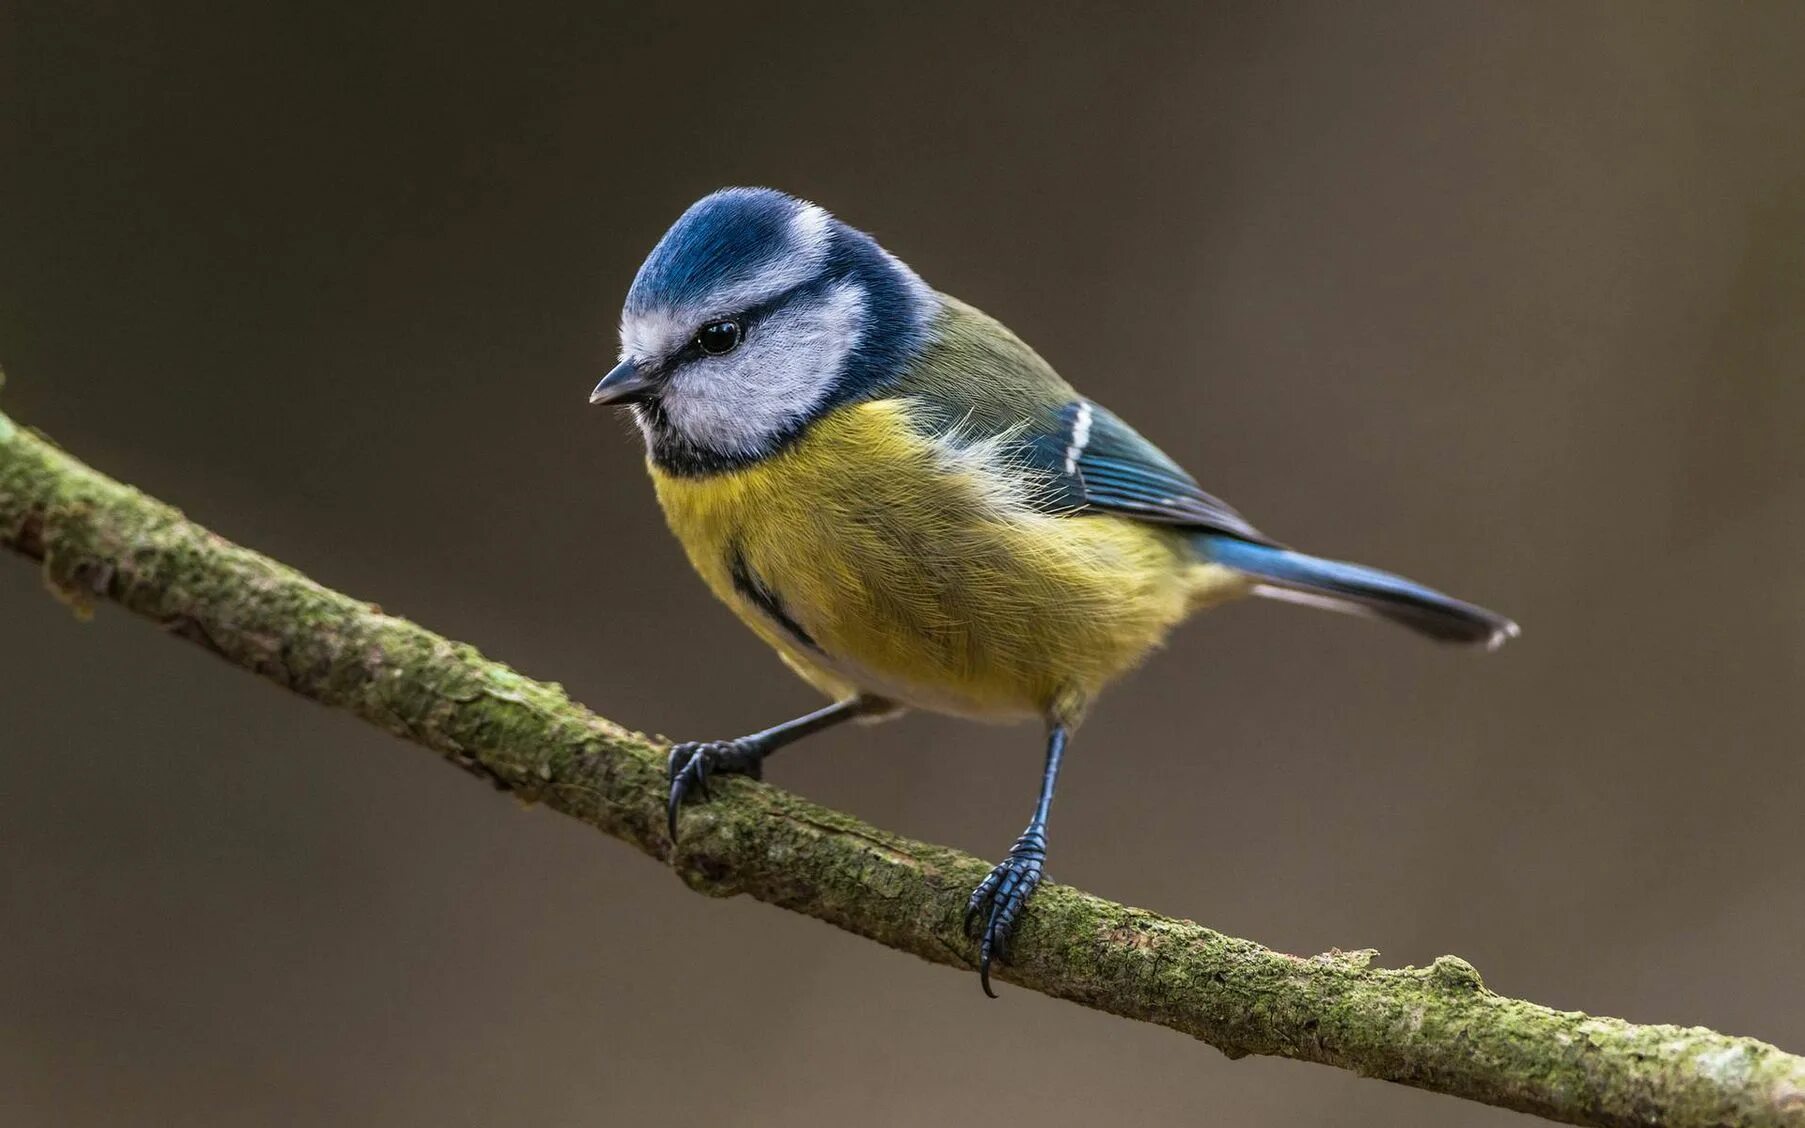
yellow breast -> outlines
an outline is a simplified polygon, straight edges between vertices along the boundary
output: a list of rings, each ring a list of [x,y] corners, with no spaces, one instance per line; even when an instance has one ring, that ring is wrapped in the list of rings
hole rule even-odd
[[[920,434],[905,421],[906,402],[886,399],[832,412],[786,449],[747,468],[708,476],[682,478],[651,470],[668,522],[708,586],[812,684],[835,697],[862,691],[931,710],[981,717],[1055,715],[1074,721],[1101,686],[1137,662],[1191,609],[1245,592],[1245,582],[1228,570],[1198,562],[1180,532],[1109,516],[1059,517],[1036,512],[1024,503],[1020,474],[999,473],[992,447],[963,447]]]

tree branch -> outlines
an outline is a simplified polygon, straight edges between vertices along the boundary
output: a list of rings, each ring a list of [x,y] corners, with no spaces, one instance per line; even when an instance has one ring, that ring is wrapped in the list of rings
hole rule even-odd
[[[937,963],[970,969],[976,953],[960,931],[965,898],[989,866],[960,852],[896,837],[772,787],[744,779],[717,779],[714,801],[685,811],[683,844],[674,856],[662,828],[666,785],[661,747],[571,702],[557,685],[533,681],[463,645],[319,585],[276,561],[224,541],[167,506],[92,470],[0,413],[0,544],[39,562],[51,590],[84,614],[97,599],[110,600],[268,680],[433,750],[502,789],[545,804],[671,864],[689,885],[712,895],[748,894]],[[1647,1026],[1553,1009],[1491,993],[1466,961],[1443,955],[1425,969],[1375,969],[1370,950],[1301,958],[1049,883],[1026,911],[1002,977],[1024,988],[1191,1034],[1230,1055],[1277,1054],[1582,1125],[1805,1126],[1805,1060],[1764,1043],[1697,1028]]]

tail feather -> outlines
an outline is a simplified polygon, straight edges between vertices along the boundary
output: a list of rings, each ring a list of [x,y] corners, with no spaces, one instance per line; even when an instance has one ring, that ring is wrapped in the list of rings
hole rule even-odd
[[[1246,574],[1258,581],[1254,590],[1260,596],[1390,620],[1439,641],[1481,645],[1493,650],[1520,632],[1517,624],[1505,617],[1392,574],[1364,566],[1328,560],[1218,534],[1201,534],[1196,541],[1206,559]]]

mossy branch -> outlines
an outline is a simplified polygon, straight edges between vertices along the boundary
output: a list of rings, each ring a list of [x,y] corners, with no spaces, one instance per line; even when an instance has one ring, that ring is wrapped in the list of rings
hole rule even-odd
[[[220,538],[138,491],[106,478],[0,414],[0,544],[40,563],[51,591],[81,611],[108,599],[258,675],[428,748],[504,790],[544,804],[670,863],[691,887],[717,896],[745,893],[934,962],[969,969],[976,953],[960,929],[965,898],[989,865],[956,851],[900,838],[767,785],[745,780],[716,780],[714,801],[685,811],[683,845],[674,854],[662,828],[666,788],[662,747],[574,704],[556,684],[537,682],[419,626],[321,586],[291,568]],[[1049,883],[1026,911],[1003,978],[1022,987],[1193,1035],[1231,1056],[1277,1054],[1581,1125],[1805,1126],[1805,1060],[1758,1041],[1696,1028],[1649,1026],[1561,1011],[1491,993],[1469,963],[1446,955],[1421,970],[1373,968],[1371,952],[1333,952],[1305,959]]]

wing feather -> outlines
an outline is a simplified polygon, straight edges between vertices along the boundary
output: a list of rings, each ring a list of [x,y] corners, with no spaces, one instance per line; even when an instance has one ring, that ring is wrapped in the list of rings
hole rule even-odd
[[[1113,413],[1089,400],[1077,399],[1061,408],[1038,433],[1028,437],[1024,445],[1032,468],[1052,475],[1052,487],[1043,492],[1043,505],[1054,511],[1074,514],[1089,511],[1112,512],[1144,521],[1205,529],[1264,544],[1275,544],[1226,503],[1205,491],[1172,459]]]

